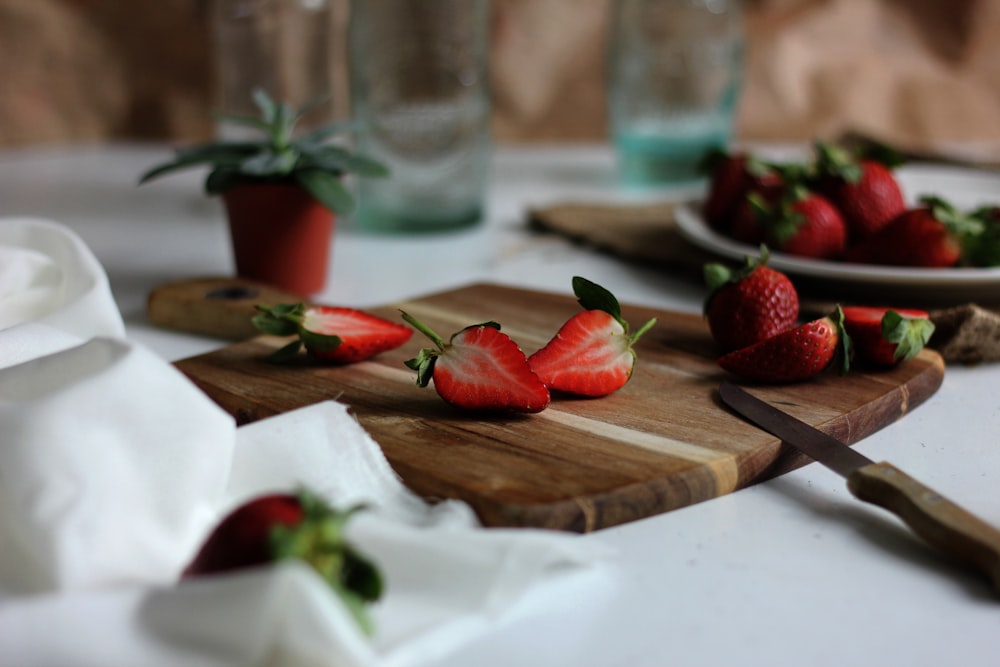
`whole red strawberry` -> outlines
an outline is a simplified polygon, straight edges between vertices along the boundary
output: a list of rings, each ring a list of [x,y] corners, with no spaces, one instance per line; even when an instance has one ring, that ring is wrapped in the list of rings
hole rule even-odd
[[[843,362],[842,370],[846,371],[849,358],[850,339],[843,330],[843,315],[839,307],[831,315],[808,322],[722,356],[716,361],[722,368],[745,379],[763,383],[788,383],[801,381],[814,377],[829,367],[839,353]]]
[[[930,320],[927,311],[912,309],[894,309],[879,307],[846,306],[842,308],[844,315],[844,328],[853,340],[854,353],[859,359],[874,365],[890,367],[915,357],[928,342],[934,330],[934,325]]]
[[[965,215],[944,200],[934,197],[922,198],[920,206],[906,210],[891,221],[874,235],[852,246],[845,254],[845,259],[852,262],[929,268],[943,268],[952,267],[960,263],[967,248],[972,248],[983,235],[983,222],[971,216]]]
[[[335,591],[364,630],[369,633],[372,628],[365,606],[380,598],[383,587],[382,577],[377,567],[348,543],[344,534],[345,523],[361,506],[342,511],[336,510],[308,491],[303,490],[296,494],[270,494],[255,498],[239,506],[218,523],[181,576],[187,578],[225,573],[252,567],[264,566],[285,559],[298,559],[310,565]]]
[[[581,277],[574,277],[572,283],[574,291],[584,311],[575,315],[565,322],[554,337],[542,348],[528,358],[529,366],[549,389],[582,396],[595,397],[604,396],[620,389],[630,379],[636,360],[633,344],[657,322],[652,318],[630,335],[628,323],[621,316],[620,304],[614,295],[603,287]]]
[[[297,339],[273,353],[269,359],[276,362],[286,361],[295,355],[303,345],[311,356],[320,361],[343,364],[358,362],[398,347],[408,341],[412,334],[412,329],[356,309],[326,306],[306,307],[303,303],[293,304],[279,304],[272,307],[257,306],[259,313],[253,317],[253,324],[263,332],[278,336],[296,335]]]
[[[708,158],[707,163],[710,175],[708,191],[702,208],[703,216],[711,227],[724,231],[730,229],[734,217],[742,206],[747,195],[752,192],[768,190],[780,187],[783,180],[779,170],[751,155],[744,153],[728,153],[720,151],[714,153]]]
[[[500,331],[500,325],[492,321],[467,327],[454,334],[448,343],[420,321],[403,312],[402,318],[433,341],[436,347],[422,349],[418,356],[405,362],[406,366],[417,371],[417,385],[424,388],[433,380],[435,390],[444,401],[463,410],[497,412],[540,412],[548,406],[551,397],[545,385],[531,369],[521,348],[510,338]]]
[[[793,255],[810,258],[827,259],[839,258],[847,246],[847,229],[843,218],[838,210],[825,197],[799,184],[789,187],[779,203],[765,211],[763,224],[768,241],[774,248]]]
[[[820,190],[842,214],[852,241],[867,238],[882,228],[906,208],[903,194],[890,165],[871,159],[857,158],[841,147],[819,142],[816,145],[818,155],[817,166]]]
[[[762,247],[759,258],[747,257],[745,265],[736,270],[717,263],[707,264],[704,269],[705,280],[711,291],[705,302],[704,311],[712,337],[722,351],[726,352],[747,346],[793,327],[797,321],[799,313],[799,298],[794,285],[785,274],[767,266],[768,254],[766,247]]]

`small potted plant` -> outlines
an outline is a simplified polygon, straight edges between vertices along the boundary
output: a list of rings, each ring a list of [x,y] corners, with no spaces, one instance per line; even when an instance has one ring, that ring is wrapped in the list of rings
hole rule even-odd
[[[237,274],[302,295],[311,295],[321,290],[325,282],[335,215],[350,213],[355,201],[341,179],[344,174],[353,172],[366,177],[386,176],[387,168],[372,159],[352,153],[342,146],[328,143],[331,138],[348,130],[351,124],[344,122],[329,124],[296,138],[292,136],[297,122],[312,107],[308,104],[298,110],[274,101],[264,90],[255,90],[253,98],[261,113],[259,118],[239,116],[219,115],[221,121],[257,129],[265,136],[261,140],[211,142],[177,150],[173,160],[150,169],[140,179],[140,184],[175,170],[204,165],[211,166],[204,185],[206,194],[222,196],[227,215]]]

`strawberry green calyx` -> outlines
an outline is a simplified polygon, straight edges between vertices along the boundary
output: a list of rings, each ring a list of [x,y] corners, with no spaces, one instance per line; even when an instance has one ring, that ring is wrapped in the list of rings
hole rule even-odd
[[[935,326],[929,319],[906,317],[893,310],[889,310],[884,314],[881,324],[883,338],[888,342],[896,344],[894,359],[901,361],[908,361],[917,355],[926,345],[934,332]]]
[[[445,351],[449,344],[442,337],[429,327],[406,312],[400,311],[403,320],[428,337],[435,344],[435,348],[422,348],[416,357],[404,362],[407,367],[417,372],[417,386],[426,388],[432,378],[435,364],[438,357]],[[468,329],[485,326],[500,330],[501,326],[496,322],[490,321],[467,327],[463,331]]]
[[[607,313],[620,323],[629,339],[630,344],[634,344],[641,336],[656,324],[656,318],[652,318],[646,322],[633,333],[629,335],[629,323],[622,318],[620,304],[616,297],[607,289],[585,278],[575,275],[572,279],[572,287],[580,305],[585,310],[599,310]]]
[[[766,225],[769,226],[775,239],[781,247],[792,238],[807,221],[806,216],[795,208],[796,204],[805,200],[810,196],[810,192],[806,186],[797,182],[789,187],[786,196],[782,198],[777,207],[773,208],[765,214]]]
[[[384,585],[381,573],[373,562],[353,548],[346,538],[346,523],[365,506],[356,505],[344,510],[334,509],[304,488],[296,495],[302,510],[302,520],[294,525],[277,525],[272,528],[269,539],[272,554],[275,561],[286,559],[299,559],[310,565],[341,599],[364,632],[370,634],[374,628],[366,606],[381,597]]]
[[[982,233],[967,242],[964,248],[964,258],[970,266],[987,267],[1000,266],[1000,216],[1000,209],[992,205],[978,208],[969,214],[980,222],[983,228]]]
[[[972,214],[961,213],[954,205],[939,197],[933,196],[925,196],[920,199],[920,203],[928,207],[935,219],[941,222],[949,231],[957,236],[964,245],[968,240],[977,237],[983,233],[984,223],[982,219]]]
[[[815,147],[817,154],[817,170],[823,175],[838,177],[849,183],[855,184],[859,182],[863,175],[863,170],[857,159],[847,150],[840,146],[823,142],[816,142]]]
[[[765,244],[761,244],[759,254],[756,258],[750,255],[745,256],[744,264],[736,269],[721,263],[713,262],[705,264],[703,268],[703,279],[712,294],[725,285],[731,283],[736,283],[747,277],[760,266],[765,266],[768,262],[770,257],[768,248]]]
[[[335,335],[325,335],[310,331],[303,326],[307,307],[303,302],[294,304],[278,304],[274,306],[256,305],[258,313],[252,318],[252,322],[257,329],[267,334],[282,337],[296,335],[296,340],[280,348],[266,358],[274,363],[286,363],[298,353],[303,344],[314,350],[321,351],[330,351],[341,345],[342,339]]]

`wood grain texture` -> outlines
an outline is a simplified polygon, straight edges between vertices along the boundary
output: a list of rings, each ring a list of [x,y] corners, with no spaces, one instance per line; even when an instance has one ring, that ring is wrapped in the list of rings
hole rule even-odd
[[[268,364],[263,357],[285,340],[263,336],[178,362],[178,367],[242,424],[329,399],[348,404],[362,425],[379,442],[392,466],[411,489],[428,498],[458,498],[471,504],[486,525],[543,527],[584,532],[611,526],[714,498],[801,465],[807,461],[769,434],[744,421],[722,405],[716,389],[725,374],[715,363],[715,348],[702,316],[624,305],[622,315],[636,326],[653,316],[659,321],[636,346],[640,361],[629,383],[619,392],[597,400],[556,397],[544,412],[526,416],[462,414],[441,401],[432,388],[417,388],[414,374],[402,364],[426,344],[417,333],[406,346],[370,361],[347,366],[316,366],[305,359],[287,366]],[[931,396],[943,380],[944,366],[938,354],[928,350],[900,368],[876,373],[828,374],[804,384],[755,387],[752,392],[826,432],[852,444],[892,422]],[[530,355],[580,308],[573,297],[481,284],[371,310],[393,320],[403,308],[445,337],[470,324],[494,319]]]

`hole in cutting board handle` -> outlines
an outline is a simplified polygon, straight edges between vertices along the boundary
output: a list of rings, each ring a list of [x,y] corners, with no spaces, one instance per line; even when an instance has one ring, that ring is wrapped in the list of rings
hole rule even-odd
[[[256,298],[259,294],[259,290],[252,287],[237,285],[230,285],[213,289],[206,293],[205,298],[215,300],[230,300],[232,301]]]

